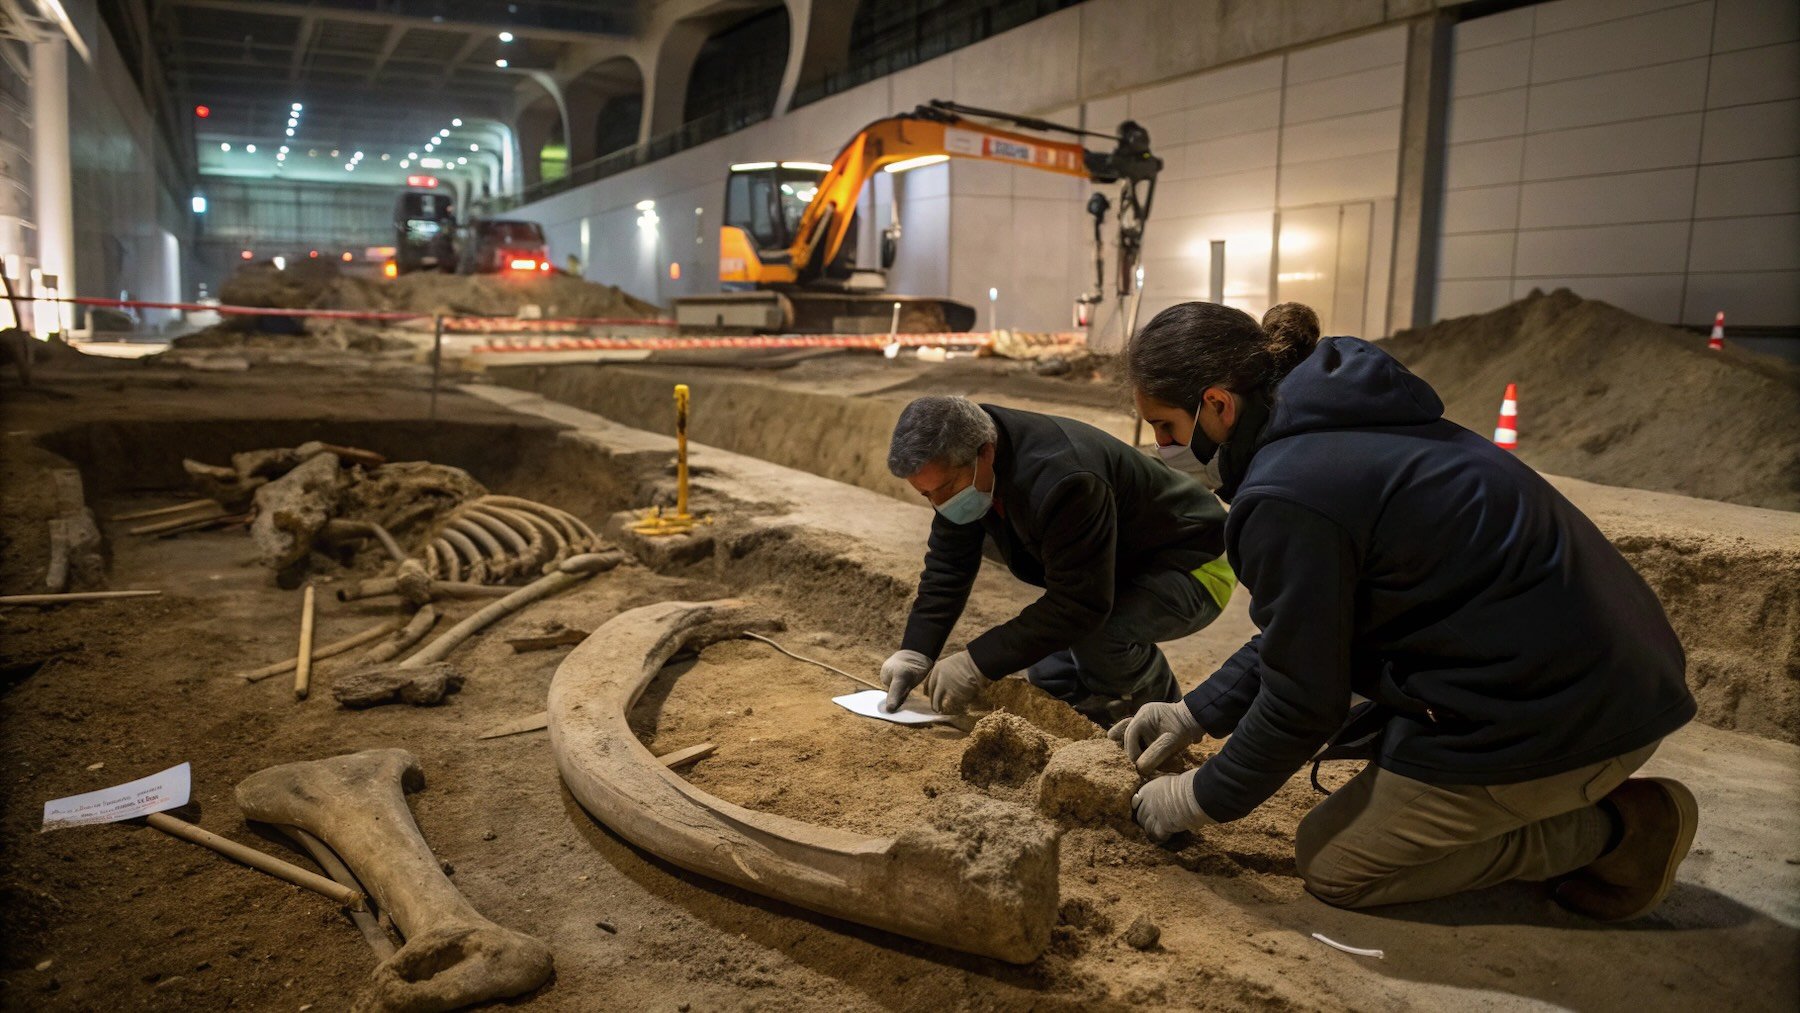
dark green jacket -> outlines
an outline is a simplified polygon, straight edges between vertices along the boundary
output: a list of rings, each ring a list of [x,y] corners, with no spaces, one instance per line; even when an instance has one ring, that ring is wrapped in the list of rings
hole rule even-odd
[[[995,508],[978,521],[960,526],[934,515],[923,572],[901,646],[936,659],[964,607],[982,558],[984,540],[991,539],[1015,576],[1047,592],[1018,616],[978,636],[968,647],[982,673],[993,679],[1021,670],[1099,629],[1112,610],[1116,589],[1134,574],[1166,569],[1193,571],[1223,556],[1224,508],[1201,484],[1092,426],[1064,418],[982,404],[997,426]]]

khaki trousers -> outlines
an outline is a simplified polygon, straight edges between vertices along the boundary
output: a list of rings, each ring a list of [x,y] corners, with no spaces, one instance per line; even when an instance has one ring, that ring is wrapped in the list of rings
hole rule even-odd
[[[1381,769],[1372,763],[1316,807],[1301,821],[1296,838],[1296,863],[1307,890],[1324,902],[1338,907],[1357,908],[1437,898],[1517,879],[1531,881],[1550,879],[1588,865],[1603,853],[1612,831],[1611,819],[1594,805],[1649,759],[1657,743],[1639,750],[1569,772],[1526,782],[1489,786],[1439,786]]]

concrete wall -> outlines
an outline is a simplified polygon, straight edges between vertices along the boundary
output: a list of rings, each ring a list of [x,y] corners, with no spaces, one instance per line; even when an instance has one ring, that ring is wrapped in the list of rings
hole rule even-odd
[[[133,298],[160,301],[179,300],[193,293],[184,291],[191,234],[189,210],[158,173],[167,160],[159,157],[160,139],[150,113],[112,39],[91,4],[72,4],[70,14],[89,44],[94,60],[87,64],[71,53],[68,65],[70,151],[75,213],[75,262],[79,296],[114,297],[125,291]],[[169,311],[146,311],[142,316],[152,324],[173,318]]]
[[[1147,233],[1145,313],[1208,293],[1210,241],[1226,241],[1226,301],[1258,313],[1280,294],[1316,301],[1336,331],[1384,332],[1406,34],[1398,20],[1431,13],[1434,3],[1168,2],[1161,0],[1093,0],[652,164],[528,205],[517,213],[544,223],[558,262],[570,251],[581,255],[588,275],[656,302],[716,290],[716,239],[726,171],[733,162],[780,158],[828,160],[863,124],[937,97],[1111,130],[1129,116],[1149,126],[1153,148],[1168,161]],[[890,198],[898,201],[904,239],[889,285],[896,292],[949,295],[976,305],[986,326],[989,288],[997,289],[1000,326],[1039,330],[1068,328],[1074,297],[1093,286],[1091,228],[1083,207],[1091,188],[1081,182],[1003,166],[959,161],[883,179],[866,202],[866,237],[886,223]],[[638,201],[656,201],[656,227],[639,227]]]
[[[1800,321],[1800,7],[1789,0],[1564,0],[1464,22],[1456,30],[1438,316],[1453,316],[1487,309],[1538,288],[1565,286],[1655,320],[1704,325],[1721,309],[1738,325],[1791,325]]]

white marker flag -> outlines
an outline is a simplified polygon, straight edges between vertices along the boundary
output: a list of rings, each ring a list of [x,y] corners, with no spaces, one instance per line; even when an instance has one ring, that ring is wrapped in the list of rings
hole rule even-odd
[[[117,786],[50,801],[45,804],[42,832],[76,826],[120,821],[180,807],[189,801],[191,785],[190,763],[184,762],[164,771]]]

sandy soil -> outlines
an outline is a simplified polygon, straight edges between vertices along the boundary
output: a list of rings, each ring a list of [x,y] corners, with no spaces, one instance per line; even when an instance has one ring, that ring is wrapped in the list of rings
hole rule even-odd
[[[161,599],[0,613],[0,919],[0,1004],[9,1009],[345,1008],[374,961],[354,929],[329,903],[138,825],[37,833],[42,801],[192,761],[196,804],[186,815],[212,830],[304,863],[285,843],[246,827],[229,794],[238,779],[271,764],[376,746],[404,746],[420,756],[427,785],[411,802],[422,831],[478,910],[551,944],[558,975],[520,1006],[536,1009],[1223,1009],[1788,1007],[1800,983],[1794,840],[1800,749],[1700,727],[1675,738],[1660,759],[1702,788],[1707,822],[1678,892],[1657,916],[1629,929],[1600,929],[1563,914],[1529,886],[1369,915],[1334,911],[1304,896],[1292,871],[1292,827],[1316,797],[1300,778],[1254,816],[1165,851],[1113,826],[1072,826],[1061,839],[1063,920],[1050,953],[1026,968],[973,958],[847,925],[701,880],[629,847],[586,816],[561,789],[543,732],[483,741],[478,732],[540,709],[561,651],[513,655],[503,637],[553,621],[587,629],[638,603],[736,594],[789,617],[784,645],[848,669],[872,673],[906,604],[894,559],[916,554],[922,512],[860,490],[710,452],[711,473],[701,503],[721,516],[722,561],[660,573],[629,565],[498,627],[456,652],[469,683],[443,707],[342,711],[322,691],[298,705],[283,678],[246,686],[229,673],[290,651],[300,596],[273,587],[244,534],[221,532],[146,541],[105,523],[113,548],[112,586],[162,586]],[[491,488],[541,497],[597,522],[662,482],[664,454],[581,458],[541,419],[510,415],[470,396],[445,395],[441,423],[427,424],[415,376],[373,377],[291,369],[215,377],[139,368],[50,376],[36,395],[4,389],[5,592],[34,581],[32,499],[12,491],[54,459],[33,438],[90,467],[89,495],[101,517],[173,500],[174,459],[360,432],[363,445],[464,466]],[[827,699],[854,686],[756,643],[732,641],[670,666],[634,713],[634,725],[657,752],[705,740],[720,748],[688,774],[702,788],[739,803],[852,830],[894,830],[935,793],[976,789],[1016,798],[1024,784],[980,789],[962,780],[963,730],[906,730],[849,716]],[[1241,600],[1207,633],[1171,647],[1178,672],[1202,674],[1249,631]],[[867,547],[805,533],[733,540],[734,517],[780,526],[784,510],[870,531]],[[1026,598],[1018,586],[987,576],[959,640]],[[326,607],[318,637],[336,638],[388,614],[379,600]],[[1141,952],[1120,940],[1140,914],[1159,923],[1161,943]],[[1385,947],[1383,962],[1348,956],[1310,939],[1315,931],[1353,945]]]

